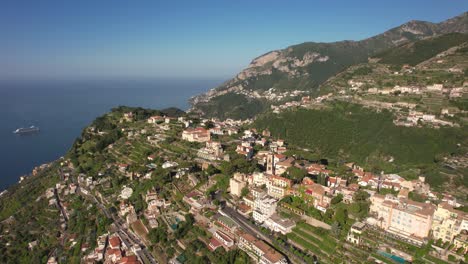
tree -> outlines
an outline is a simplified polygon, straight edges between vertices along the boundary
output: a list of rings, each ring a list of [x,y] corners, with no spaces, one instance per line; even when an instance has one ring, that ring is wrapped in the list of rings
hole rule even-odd
[[[304,177],[308,176],[308,172],[304,169],[299,168],[294,166],[290,167],[289,167],[284,174],[284,176],[294,181],[295,182],[300,182],[302,181]]]
[[[327,178],[328,176],[325,175],[321,173],[317,176],[317,183],[319,183],[321,185],[326,186]]]
[[[335,212],[333,209],[330,208],[326,210],[324,217],[325,221],[331,221]]]
[[[241,197],[244,197],[248,195],[249,191],[250,190],[246,187],[244,187],[241,191]]]
[[[195,222],[195,220],[193,215],[189,213],[185,215],[185,221],[179,222],[177,228],[175,232],[175,237],[178,239],[185,237],[192,227]]]
[[[243,251],[239,249],[231,250],[227,252],[223,249],[225,248],[219,247],[221,248],[216,249],[213,253],[212,263],[216,263],[237,264],[241,264],[250,263],[250,259],[248,255]]]
[[[452,262],[456,261],[456,257],[453,255],[449,254],[448,256],[448,260]]]
[[[335,237],[339,237],[341,233],[341,227],[339,223],[335,221],[335,222],[332,223],[331,228],[331,232]]]
[[[151,229],[148,235],[149,238],[151,242],[155,244],[160,243],[161,243],[165,244],[167,241],[167,234],[166,229],[162,226],[154,229]]]
[[[214,128],[214,123],[212,121],[208,121],[204,123],[206,124],[204,125],[206,129],[209,129]]]
[[[210,176],[216,174],[220,172],[217,168],[210,164],[206,170],[204,171],[207,176]]]
[[[370,196],[368,192],[361,190],[359,190],[354,194],[353,199],[356,202],[361,202],[366,201],[369,196]]]
[[[347,223],[348,219],[348,214],[347,210],[343,207],[338,207],[335,213],[334,220],[338,222],[341,226],[343,226]]]
[[[333,205],[335,205],[339,203],[343,200],[343,196],[340,192],[339,194],[332,198],[331,203]]]
[[[233,154],[232,156],[231,154],[231,161],[229,162],[222,162],[221,167],[221,172],[226,175],[231,175],[236,172],[245,173],[252,173],[259,170],[258,167],[257,163],[254,161],[250,161],[245,159],[245,157],[237,154]]]
[[[166,251],[166,252],[168,256],[169,257],[173,257],[176,251],[173,247],[169,247]]]

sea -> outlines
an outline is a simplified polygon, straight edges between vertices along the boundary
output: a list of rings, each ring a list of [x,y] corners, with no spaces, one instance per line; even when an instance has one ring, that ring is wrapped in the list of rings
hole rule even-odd
[[[36,166],[53,161],[64,155],[77,137],[81,134],[82,129],[88,125],[97,117],[120,105],[135,106],[156,109],[161,109],[174,106],[184,110],[189,108],[188,99],[220,84],[224,80],[159,80],[121,80],[65,81],[61,80],[45,81],[0,81],[0,192],[18,181],[20,176],[31,173],[32,169]],[[39,127],[41,131],[33,134],[19,135],[12,132],[20,127],[28,127],[32,125]]]

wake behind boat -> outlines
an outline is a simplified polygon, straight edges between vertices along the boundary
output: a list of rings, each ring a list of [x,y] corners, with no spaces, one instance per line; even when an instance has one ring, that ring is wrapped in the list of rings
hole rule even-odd
[[[21,134],[32,133],[39,132],[40,131],[39,127],[31,126],[28,128],[19,128],[12,132],[15,134]]]

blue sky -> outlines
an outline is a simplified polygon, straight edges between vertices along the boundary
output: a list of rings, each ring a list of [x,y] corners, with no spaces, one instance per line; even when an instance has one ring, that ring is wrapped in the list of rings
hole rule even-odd
[[[353,1],[347,0],[309,1],[245,0],[151,1],[97,0],[61,1],[42,0],[38,1],[2,0],[0,6],[0,79],[29,79],[160,78],[227,78],[235,74],[244,67],[255,57],[269,51],[308,41],[328,42],[346,39],[358,40],[372,36],[413,19],[438,22],[457,15],[468,10],[468,0],[404,0],[373,0]]]

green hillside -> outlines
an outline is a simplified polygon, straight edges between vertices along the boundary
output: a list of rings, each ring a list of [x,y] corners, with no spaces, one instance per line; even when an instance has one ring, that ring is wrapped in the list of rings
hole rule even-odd
[[[247,96],[232,93],[228,93],[217,97],[213,100],[206,104],[200,106],[200,110],[204,112],[206,117],[218,117],[223,119],[227,118],[242,119],[251,118],[260,113],[264,111],[269,106],[262,101],[250,98],[245,97]]]
[[[417,41],[413,43],[406,44],[393,48],[387,50],[376,55],[375,58],[380,58],[380,63],[399,65],[408,64],[414,66],[437,55],[438,54],[454,46],[456,46],[468,41],[468,34],[451,33],[445,35]]]
[[[364,163],[374,160],[378,163],[393,157],[395,166],[414,166],[432,164],[437,156],[462,151],[456,144],[464,142],[466,146],[468,135],[467,127],[434,129],[397,127],[392,122],[392,113],[385,111],[378,113],[353,104],[343,103],[333,103],[329,109],[323,110],[306,110],[288,111],[278,115],[270,114],[263,115],[255,121],[254,126],[260,129],[268,128],[274,136],[283,138],[292,144],[315,151],[320,157],[331,158],[342,157],[347,160]]]

